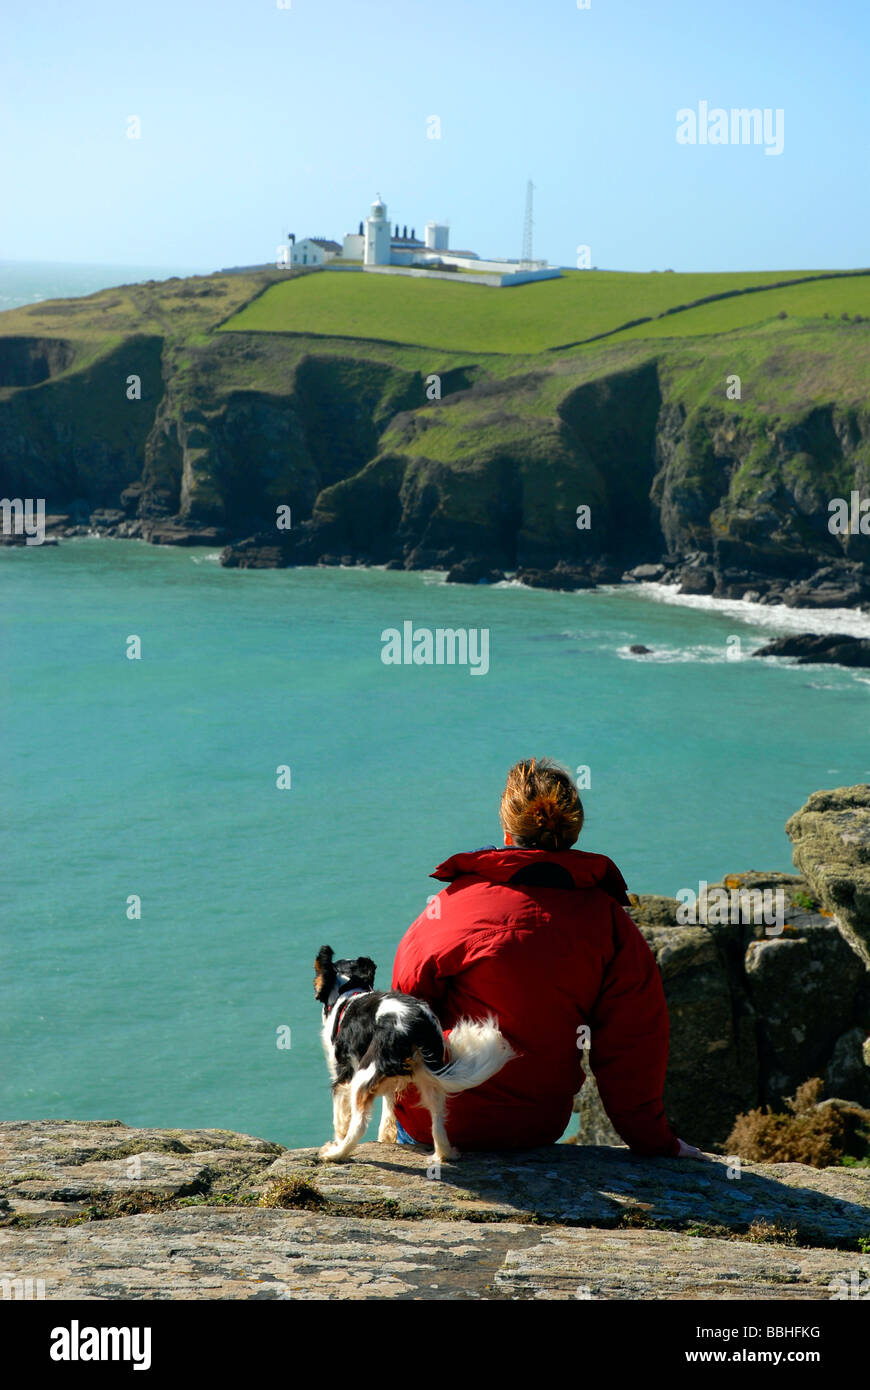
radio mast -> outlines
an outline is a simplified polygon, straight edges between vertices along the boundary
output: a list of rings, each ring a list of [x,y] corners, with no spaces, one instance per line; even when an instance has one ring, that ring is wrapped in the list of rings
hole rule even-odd
[[[523,230],[522,253],[520,265],[521,269],[532,269],[533,221],[533,196],[534,186],[530,178],[527,184]]]

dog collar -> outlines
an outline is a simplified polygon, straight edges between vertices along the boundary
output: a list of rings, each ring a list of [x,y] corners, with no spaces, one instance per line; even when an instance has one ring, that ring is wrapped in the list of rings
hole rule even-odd
[[[346,1009],[351,1001],[356,997],[363,995],[369,991],[360,988],[356,988],[340,994],[332,1006],[331,1010],[327,1010],[327,1018],[331,1012],[333,1016],[331,1032],[331,1041],[335,1042],[339,1036],[341,1024]]]

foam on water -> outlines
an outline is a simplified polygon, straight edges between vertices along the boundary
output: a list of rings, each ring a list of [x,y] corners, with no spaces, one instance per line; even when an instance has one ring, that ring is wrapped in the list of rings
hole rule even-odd
[[[853,609],[840,608],[824,609],[793,608],[783,604],[765,605],[744,600],[715,598],[710,596],[681,594],[675,586],[658,583],[642,583],[629,589],[625,586],[612,586],[610,591],[623,593],[634,592],[636,596],[671,605],[731,616],[751,626],[768,629],[783,635],[790,633],[841,633],[857,637],[870,637],[870,614]]]

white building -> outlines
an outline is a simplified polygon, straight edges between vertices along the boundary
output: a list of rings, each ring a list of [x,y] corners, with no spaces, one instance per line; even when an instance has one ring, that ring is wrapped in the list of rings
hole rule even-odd
[[[391,265],[391,235],[386,206],[378,194],[376,200],[372,203],[370,213],[365,222],[364,247],[363,261],[365,265]]]
[[[418,239],[414,228],[391,228],[386,205],[379,194],[371,205],[369,215],[359,223],[358,232],[345,234],[342,245],[324,238],[306,238],[298,242],[290,236],[290,264],[295,265],[320,267],[334,260],[362,263],[362,270],[376,270],[409,275],[439,274],[444,278],[453,276],[480,284],[502,285],[556,277],[562,273],[541,260],[527,264],[507,259],[483,259],[475,251],[450,248],[450,227],[446,222],[430,221],[425,224],[424,240]]]
[[[427,249],[434,251],[447,251],[449,242],[449,228],[448,224],[432,222],[427,222],[425,229],[425,245]]]
[[[365,236],[362,230],[357,234],[346,234],[343,239],[342,258],[347,261],[362,261],[364,257]]]
[[[451,249],[449,243],[450,234],[449,223],[433,221],[425,223],[425,241],[418,240],[413,230],[409,236],[405,227],[400,235],[398,225],[391,235],[387,207],[378,194],[365,221],[363,236],[346,236],[344,241],[346,259],[362,259],[364,268],[389,266],[410,268],[443,267],[453,270],[508,275],[520,272],[520,262],[499,258],[484,260],[474,251],[463,249]],[[548,269],[547,261],[537,261],[522,269],[538,274]],[[362,241],[362,254],[350,255],[351,250],[356,251]]]
[[[320,266],[342,255],[342,248],[337,242],[323,238],[304,238],[298,242],[291,233],[290,242],[290,264],[297,265]]]

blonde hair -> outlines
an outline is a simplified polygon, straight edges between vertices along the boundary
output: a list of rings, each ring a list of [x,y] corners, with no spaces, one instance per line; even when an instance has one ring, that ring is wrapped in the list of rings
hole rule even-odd
[[[578,838],[584,821],[584,810],[574,782],[567,771],[549,759],[532,758],[520,762],[511,768],[500,804],[500,817],[503,828],[511,837],[514,844],[521,848],[537,848],[554,851],[570,848]]]

